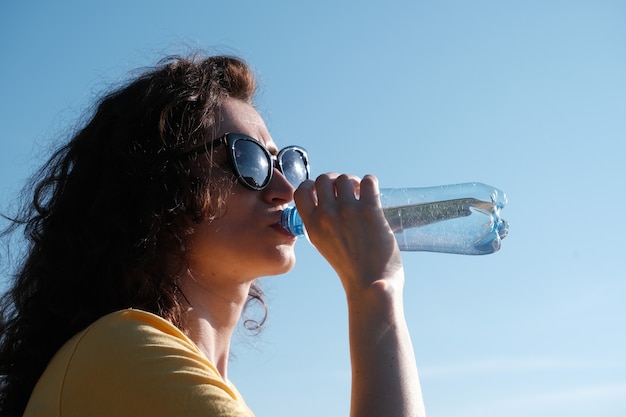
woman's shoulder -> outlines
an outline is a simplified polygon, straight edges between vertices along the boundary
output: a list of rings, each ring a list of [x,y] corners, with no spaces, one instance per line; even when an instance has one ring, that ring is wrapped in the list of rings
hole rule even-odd
[[[173,324],[161,317],[155,314],[142,310],[129,308],[110,313],[100,318],[87,327],[82,333],[87,333],[97,331],[105,331],[116,328],[118,329],[139,329],[144,327],[157,329],[171,333],[178,333],[182,334]]]
[[[145,311],[133,309],[126,309],[107,314],[99,319],[77,334],[64,345],[57,355],[65,355],[68,359],[75,363],[86,356],[89,361],[98,358],[101,362],[109,359],[116,362],[131,360],[128,356],[144,355],[153,348],[176,348],[186,350],[194,354],[200,354],[199,350],[189,338],[171,323],[157,315]]]
[[[232,415],[250,415],[235,388],[225,381],[192,341],[173,325],[159,316],[140,310],[122,310],[102,317],[67,342],[52,360],[34,391],[30,406],[34,409],[58,410],[62,406],[67,411],[72,410],[81,415],[131,415],[130,410],[137,411],[132,415],[175,415],[182,409],[187,411],[196,410],[198,415],[214,415],[211,410],[228,409],[235,411]]]
[[[169,363],[173,366],[180,366],[182,362],[193,362],[194,367],[204,369],[215,377],[219,376],[218,372],[202,353],[195,343],[188,338],[184,333],[168,321],[157,315],[145,311],[134,309],[125,309],[104,316],[96,321],[69,341],[65,348],[71,356],[71,368],[84,369],[88,362],[92,370],[107,371],[106,367],[136,370],[152,362],[151,366],[162,367]],[[174,357],[180,361],[169,361],[163,359]]]
[[[167,320],[155,314],[146,311],[135,309],[126,309],[111,313],[100,318],[74,337],[71,341],[79,345],[92,341],[98,342],[98,346],[115,344],[119,342],[126,346],[132,347],[133,343],[143,344],[157,340],[166,343],[178,342],[188,344],[191,350],[197,350],[193,342],[181,331]]]

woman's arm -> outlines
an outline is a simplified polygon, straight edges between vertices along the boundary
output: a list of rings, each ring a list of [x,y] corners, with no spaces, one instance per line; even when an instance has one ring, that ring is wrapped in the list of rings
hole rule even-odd
[[[357,417],[372,416],[387,417],[394,416],[421,417],[425,415],[414,354],[404,315],[402,293],[404,278],[401,256],[392,232],[383,215],[379,199],[378,183],[375,177],[366,175],[361,182],[357,178],[344,175],[327,174],[301,185],[296,192],[295,200],[312,242],[338,273],[346,293],[349,314],[350,346],[352,369],[352,390],[351,415]]]

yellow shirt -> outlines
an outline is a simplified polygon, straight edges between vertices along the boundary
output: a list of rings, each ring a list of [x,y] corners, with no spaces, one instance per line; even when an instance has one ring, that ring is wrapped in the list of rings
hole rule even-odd
[[[24,417],[148,417],[200,416],[205,417],[249,417],[253,415],[235,388],[223,379],[194,343],[169,322],[156,315],[138,310],[123,310],[103,317],[68,341],[55,355],[35,387],[25,412]]]

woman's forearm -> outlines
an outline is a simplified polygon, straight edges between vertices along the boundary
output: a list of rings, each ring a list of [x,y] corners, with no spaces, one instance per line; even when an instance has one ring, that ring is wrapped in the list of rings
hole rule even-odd
[[[424,417],[425,413],[413,349],[403,311],[401,290],[391,289],[384,281],[373,284],[370,294],[349,299],[350,344],[352,367],[352,388],[351,417]]]

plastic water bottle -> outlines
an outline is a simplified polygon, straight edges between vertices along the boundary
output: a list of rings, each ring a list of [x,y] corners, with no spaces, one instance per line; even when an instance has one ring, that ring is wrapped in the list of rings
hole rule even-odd
[[[498,251],[501,246],[501,240],[508,234],[508,223],[500,217],[500,212],[507,202],[507,196],[499,189],[480,183],[464,183],[421,188],[380,188],[380,197],[384,214],[397,240],[400,250],[407,251],[423,251],[475,255],[489,254]],[[282,226],[295,236],[306,236],[303,223],[295,207],[290,207],[282,212]]]

